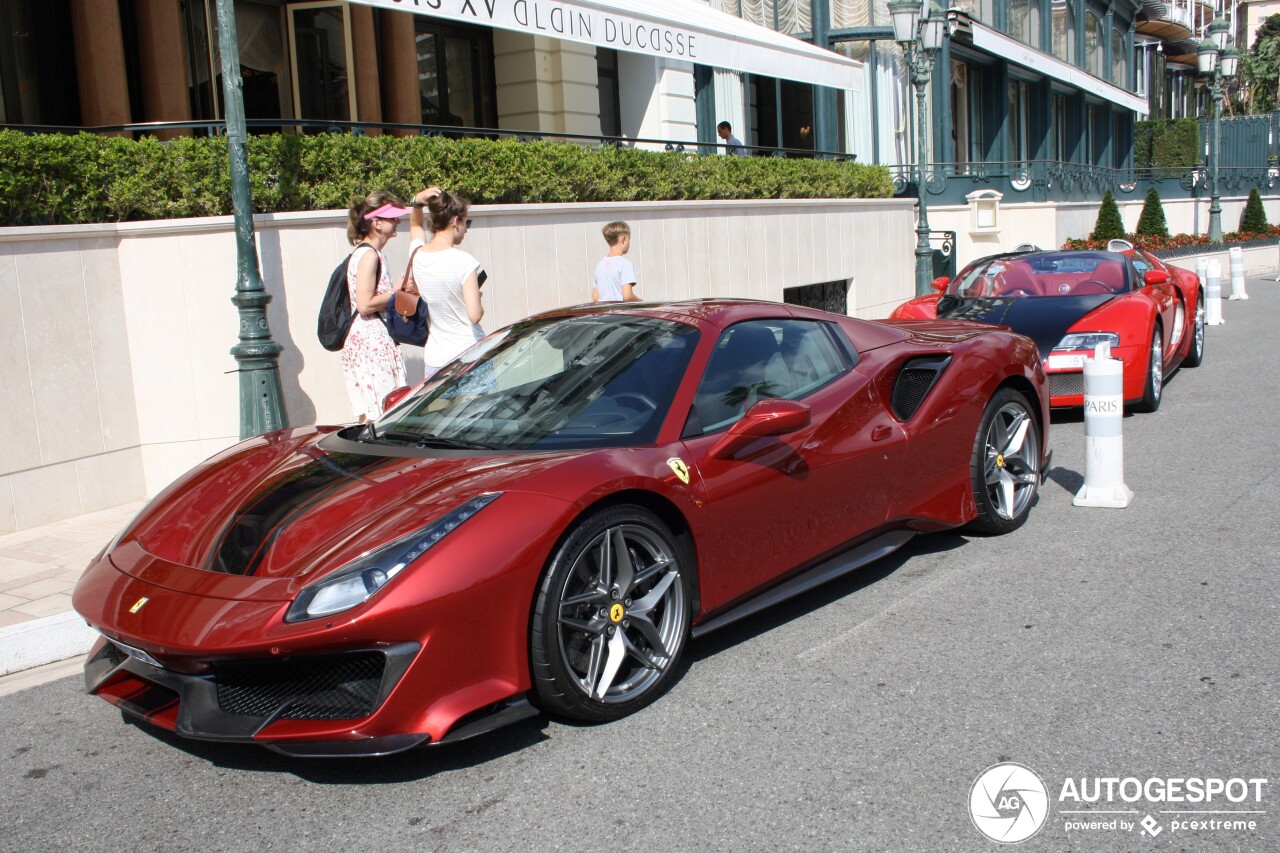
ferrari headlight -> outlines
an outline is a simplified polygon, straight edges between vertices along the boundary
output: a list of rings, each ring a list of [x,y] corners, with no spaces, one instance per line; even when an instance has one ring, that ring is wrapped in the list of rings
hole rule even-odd
[[[368,600],[406,567],[419,558],[438,542],[498,497],[500,493],[486,493],[470,500],[428,525],[379,548],[362,555],[352,562],[304,588],[288,609],[284,621],[294,622],[323,617],[347,610]]]
[[[1112,332],[1089,332],[1087,333],[1070,333],[1063,337],[1058,345],[1054,347],[1054,351],[1067,351],[1090,350],[1095,349],[1098,344],[1106,342],[1113,348],[1119,346],[1119,335]]]

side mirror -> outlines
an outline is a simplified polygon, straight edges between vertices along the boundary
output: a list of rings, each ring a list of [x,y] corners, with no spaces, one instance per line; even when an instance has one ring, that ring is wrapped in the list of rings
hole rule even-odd
[[[782,435],[807,427],[811,420],[811,411],[807,405],[794,401],[778,399],[766,399],[756,403],[743,415],[711,449],[710,454],[713,458],[730,458],[738,451],[758,438]]]
[[[930,285],[931,289],[937,292],[941,293],[945,291],[950,282],[950,278],[946,276],[940,276],[932,281]]]
[[[387,394],[384,398],[382,404],[382,409],[383,413],[387,412],[408,396],[413,389],[409,386],[400,386]]]
[[[1148,286],[1162,284],[1169,280],[1169,275],[1167,271],[1156,269],[1150,269],[1144,272],[1144,284]]]

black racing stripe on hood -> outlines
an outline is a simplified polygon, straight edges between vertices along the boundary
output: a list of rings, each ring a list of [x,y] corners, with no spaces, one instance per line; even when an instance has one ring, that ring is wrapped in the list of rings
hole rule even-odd
[[[938,316],[943,317],[1004,325],[1016,332],[1031,338],[1036,344],[1042,358],[1046,358],[1072,325],[1103,304],[1115,298],[1116,294],[1090,294],[1092,295],[1005,298],[963,299],[948,296],[938,301]]]
[[[270,481],[238,510],[224,531],[212,553],[207,568],[212,571],[242,575],[253,575],[270,548],[287,526],[323,498],[350,482],[360,479],[374,469],[395,462],[394,458],[372,456],[355,453],[330,453],[314,450],[317,455],[313,460]]]

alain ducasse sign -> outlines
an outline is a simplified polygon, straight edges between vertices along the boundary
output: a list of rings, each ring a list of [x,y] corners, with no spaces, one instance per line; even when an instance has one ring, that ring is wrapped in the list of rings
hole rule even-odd
[[[352,0],[360,4],[415,13],[448,20],[573,41],[623,51],[847,89],[861,90],[862,64],[795,38],[782,35],[697,3],[684,3],[678,10],[660,0],[628,3],[562,2],[555,0]]]

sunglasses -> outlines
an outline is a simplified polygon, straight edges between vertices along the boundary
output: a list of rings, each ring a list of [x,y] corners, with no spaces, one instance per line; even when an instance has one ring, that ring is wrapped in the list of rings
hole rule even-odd
[[[468,230],[472,225],[474,220],[469,218],[464,221],[460,220],[465,226]]]

